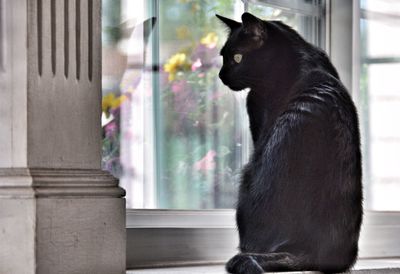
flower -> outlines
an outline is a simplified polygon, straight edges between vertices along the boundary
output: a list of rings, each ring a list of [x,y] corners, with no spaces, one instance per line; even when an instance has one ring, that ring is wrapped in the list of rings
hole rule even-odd
[[[110,110],[118,108],[122,103],[128,99],[129,98],[125,95],[122,95],[117,97],[116,98],[114,93],[109,93],[104,96],[103,95],[102,104],[102,110],[106,115],[107,118],[109,115]]]
[[[205,171],[214,170],[216,166],[216,164],[214,158],[215,158],[217,154],[214,150],[211,150],[207,152],[207,153],[202,159],[196,162],[193,166],[194,169],[200,171]]]
[[[124,94],[114,99],[111,104],[111,108],[114,109],[120,107],[121,104],[129,98]]]
[[[181,26],[176,29],[176,34],[177,38],[182,40],[187,38],[188,37],[189,37],[190,32],[187,26]]]
[[[107,138],[111,138],[117,134],[118,132],[118,126],[115,121],[113,121],[109,122],[106,126],[105,124],[104,130],[105,128],[105,135]]]
[[[191,9],[192,13],[194,13],[198,12],[201,8],[201,6],[197,3],[192,3],[192,5]]]
[[[191,69],[193,71],[195,71],[202,66],[202,62],[201,62],[200,58],[196,58],[198,59],[192,64]]]
[[[106,113],[110,109],[112,105],[114,100],[115,100],[115,94],[113,93],[109,93],[104,96],[103,95],[102,104],[102,111]]]
[[[207,35],[202,38],[201,37],[200,43],[206,46],[211,49],[211,48],[215,48],[218,41],[218,37],[215,32],[209,32]]]
[[[171,86],[171,91],[176,94],[184,90],[186,86],[186,81],[182,80],[178,81],[175,81]]]
[[[182,53],[178,53],[174,55],[164,64],[164,71],[168,73],[169,73],[168,81],[173,81],[175,78],[176,74],[178,70],[184,70],[189,64],[187,60],[186,54]]]

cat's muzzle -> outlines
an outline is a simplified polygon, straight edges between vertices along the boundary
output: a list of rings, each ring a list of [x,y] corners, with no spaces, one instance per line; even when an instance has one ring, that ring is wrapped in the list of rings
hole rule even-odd
[[[230,79],[226,74],[221,71],[220,70],[219,77],[224,85],[228,86],[231,90],[235,91],[239,91],[244,89],[245,87],[237,85],[234,80]]]

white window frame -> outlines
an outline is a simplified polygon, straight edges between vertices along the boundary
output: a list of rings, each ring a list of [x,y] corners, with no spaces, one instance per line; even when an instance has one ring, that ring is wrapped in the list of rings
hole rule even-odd
[[[231,256],[237,252],[238,238],[235,220],[235,210],[168,210],[146,209],[127,209],[126,223],[127,231],[127,269],[150,267],[224,263]],[[359,41],[359,1],[337,0],[326,0],[326,28],[325,45],[326,49],[348,89],[354,91],[358,91],[359,59],[358,45]],[[364,219],[360,243],[360,258],[377,258],[400,257],[400,212],[383,212],[367,211],[364,215]],[[296,2],[284,0],[261,0],[269,5],[281,7],[282,3],[295,9],[301,8]],[[260,2],[255,0],[243,0],[245,9],[248,3]],[[357,100],[357,93],[352,91],[352,96]],[[351,24],[352,28],[347,27]]]

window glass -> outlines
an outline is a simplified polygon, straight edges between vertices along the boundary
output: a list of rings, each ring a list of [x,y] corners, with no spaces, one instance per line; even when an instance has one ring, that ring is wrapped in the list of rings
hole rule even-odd
[[[159,78],[159,127],[157,133],[159,140],[159,150],[157,151],[159,175],[156,186],[157,190],[157,206],[164,208],[233,208],[238,172],[243,163],[243,139],[242,132],[244,116],[244,110],[240,108],[240,98],[223,86],[219,80],[218,75],[221,59],[219,55],[219,49],[226,38],[225,27],[216,19],[215,14],[222,4],[222,15],[231,17],[243,10],[243,5],[235,6],[235,1],[183,1],[178,5],[176,0],[159,1],[159,58],[161,66]]]
[[[273,7],[261,2],[251,2],[246,5],[241,0],[174,0],[152,1],[125,1],[103,0],[103,127],[104,131],[103,150],[103,168],[113,173],[127,192],[127,207],[136,208],[197,209],[234,208],[241,167],[247,162],[251,149],[251,141],[245,104],[246,91],[234,92],[223,86],[217,75],[222,61],[219,51],[227,36],[226,27],[215,17],[216,13],[239,20],[247,5],[249,11],[264,19],[281,20],[295,28],[310,41],[317,43],[316,17],[286,8]]]
[[[248,10],[251,13],[262,18],[269,20],[278,20],[290,26],[303,35],[304,38],[309,42],[322,46],[319,38],[319,34],[315,25],[313,24],[318,22],[319,18],[317,17],[307,15],[298,12],[294,12],[289,9],[285,9],[271,6],[267,4],[262,1],[258,1],[257,4],[249,5]]]
[[[366,36],[367,40],[368,57],[391,57],[399,55],[399,45],[400,29],[398,25],[400,19],[394,20],[390,18],[386,18],[382,15],[379,15],[379,17],[375,17],[374,13],[370,12],[366,14],[369,19],[366,24],[367,24],[367,29],[368,35]],[[385,41],[385,43],[382,42]]]
[[[400,8],[398,1],[382,0],[365,1],[361,2],[361,54],[361,68],[359,109],[361,116],[361,124],[363,140],[364,170],[364,182],[366,194],[366,205],[368,209],[377,210],[400,210],[400,200],[398,196],[400,192],[400,129],[396,124],[397,119],[400,115],[400,88],[398,84],[398,77],[400,73],[400,26]]]

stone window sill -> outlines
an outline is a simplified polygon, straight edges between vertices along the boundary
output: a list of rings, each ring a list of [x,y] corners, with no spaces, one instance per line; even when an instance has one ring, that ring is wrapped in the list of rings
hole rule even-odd
[[[350,273],[359,274],[400,274],[400,258],[396,259],[362,259],[358,261],[354,268]],[[157,268],[141,269],[131,270],[127,271],[127,274],[180,274],[186,273],[197,274],[225,274],[224,265],[210,265],[208,266],[197,266],[175,267]],[[320,272],[313,272],[284,272],[290,274],[315,274]]]

